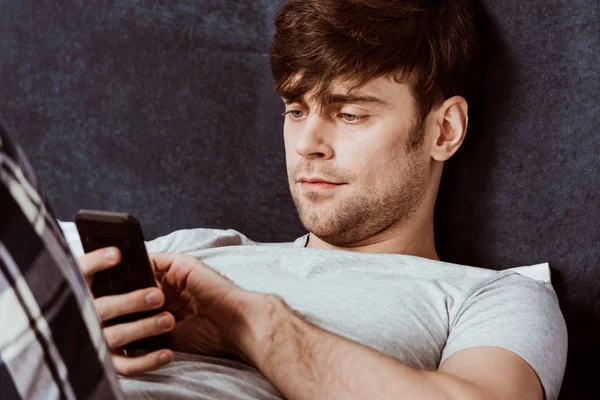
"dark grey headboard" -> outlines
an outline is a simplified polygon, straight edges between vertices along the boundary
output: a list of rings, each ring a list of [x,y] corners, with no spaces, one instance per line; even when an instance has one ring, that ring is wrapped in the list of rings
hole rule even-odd
[[[269,1],[118,1],[2,1],[2,25],[9,28],[2,36],[2,115],[21,132],[23,144],[40,175],[60,218],[71,220],[78,209],[85,207],[133,211],[142,222],[148,239],[190,226],[227,227],[246,232],[256,240],[289,240],[303,233],[288,192],[282,137],[280,133],[282,104],[274,93],[268,54],[273,29],[271,19],[281,2]]]
[[[69,221],[80,207],[130,211],[139,217],[149,239],[180,228],[201,227],[234,228],[259,241],[289,241],[303,233],[288,193],[283,150],[281,104],[273,92],[268,60],[273,15],[283,1],[209,0],[136,1],[0,0],[1,117],[16,130],[60,218]],[[562,399],[582,398],[585,390],[596,392],[594,374],[582,363],[600,359],[600,137],[598,133],[600,18],[598,0],[553,1],[487,0],[482,2],[488,39],[487,55],[488,65],[481,103],[472,105],[475,112],[466,143],[455,159],[448,164],[436,213],[437,244],[445,260],[497,269],[550,261],[555,285],[569,326],[570,352]]]

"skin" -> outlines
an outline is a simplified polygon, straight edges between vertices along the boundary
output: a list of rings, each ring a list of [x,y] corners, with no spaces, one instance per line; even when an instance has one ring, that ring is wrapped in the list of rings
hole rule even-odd
[[[427,134],[426,129],[415,117],[413,100],[408,86],[396,83],[391,76],[374,79],[359,90],[351,92],[341,83],[331,97],[341,100],[345,97],[366,98],[370,101],[337,102],[321,106],[309,100],[295,101],[286,100],[286,118],[284,128],[287,167],[291,194],[299,213],[300,220],[310,233],[308,247],[350,250],[363,252],[412,254],[438,259],[433,243],[433,208],[442,165],[429,157],[429,142],[410,149],[409,140],[413,135]],[[334,190],[324,193],[304,189],[301,180],[302,176],[316,177],[342,184]]]
[[[499,348],[481,347],[460,351],[449,358],[435,371],[416,370],[365,346],[321,329],[305,321],[278,296],[245,291],[195,258],[182,255],[150,254],[159,287],[128,294],[95,299],[95,304],[101,319],[164,306],[166,311],[162,315],[103,329],[117,370],[123,375],[133,375],[159,368],[175,358],[171,348],[136,357],[124,357],[120,346],[143,337],[172,331],[174,350],[237,358],[257,368],[289,399],[407,398],[432,399],[543,399],[543,390],[536,374],[524,360],[511,352]],[[341,81],[334,85],[336,102],[322,105],[312,100],[310,94],[293,101],[286,99],[285,144],[290,190],[302,222],[310,232],[308,247],[371,253],[396,253],[438,259],[433,237],[433,210],[444,163],[457,151],[464,139],[468,123],[468,105],[461,96],[451,97],[429,113],[420,131],[413,99],[408,86],[387,76],[375,79],[351,93]],[[91,282],[94,273],[116,265],[119,259],[118,249],[110,248],[87,254],[78,260],[86,279]],[[340,185],[323,190],[302,183],[301,176],[318,177]],[[423,133],[417,146],[410,146],[412,134]],[[358,101],[357,96],[367,96],[376,101]],[[150,293],[156,296],[154,304],[147,301]]]

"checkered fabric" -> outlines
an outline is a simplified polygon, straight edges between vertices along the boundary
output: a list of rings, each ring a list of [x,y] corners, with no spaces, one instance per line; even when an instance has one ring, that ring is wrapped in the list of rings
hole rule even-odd
[[[18,145],[0,124],[0,399],[119,399],[123,398],[87,284],[75,263],[59,228],[50,210],[37,189],[37,183],[29,165]]]

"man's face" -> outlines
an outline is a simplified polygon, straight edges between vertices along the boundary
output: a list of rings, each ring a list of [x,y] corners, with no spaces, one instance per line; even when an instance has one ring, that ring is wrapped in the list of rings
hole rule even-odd
[[[297,102],[287,102],[284,134],[288,175],[291,193],[302,223],[306,229],[327,243],[338,246],[355,244],[393,227],[401,225],[412,217],[422,203],[426,192],[428,159],[422,145],[409,145],[409,139],[421,134],[423,127],[419,124],[413,99],[408,85],[397,83],[391,76],[374,79],[361,88],[349,92],[343,84],[333,85],[331,104],[318,104],[312,100],[309,93]]]

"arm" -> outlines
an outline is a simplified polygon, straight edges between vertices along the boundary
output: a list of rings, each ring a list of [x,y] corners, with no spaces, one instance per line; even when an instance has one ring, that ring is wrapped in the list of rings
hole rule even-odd
[[[277,297],[268,295],[259,295],[248,301],[242,312],[244,322],[236,334],[241,355],[253,364],[289,399],[347,399],[351,398],[384,399],[543,399],[541,384],[534,372],[524,360],[510,352],[499,348],[483,347],[464,350],[450,357],[438,371],[424,371],[411,368],[372,349],[323,330],[306,322]]]
[[[467,318],[467,322],[455,328],[454,342],[446,346],[463,347],[448,358],[437,371],[422,371],[411,368],[374,350],[321,329],[306,322],[277,297],[243,290],[229,280],[192,257],[168,254],[152,254],[152,258],[162,290],[166,309],[173,312],[177,325],[163,328],[172,331],[174,346],[178,351],[219,356],[235,354],[256,367],[289,399],[353,399],[357,398],[378,399],[383,398],[406,399],[484,399],[488,400],[515,399],[543,399],[542,388],[532,368],[521,357],[499,347],[467,347],[458,340],[462,328],[473,334],[481,324],[481,318]],[[151,318],[104,329],[111,348],[117,348],[121,344],[162,332]],[[100,315],[111,313],[123,314],[148,308],[145,299],[146,291],[96,299],[96,307]],[[118,370],[125,375],[154,369],[164,364],[154,352],[144,356],[127,359],[116,354],[112,357]],[[105,268],[115,260],[108,262],[99,252],[97,260],[84,269],[91,278],[94,271]],[[158,352],[170,357],[166,362],[172,360],[172,352],[166,349]],[[551,392],[550,400],[555,400],[557,393]],[[526,334],[528,338],[540,335]]]

